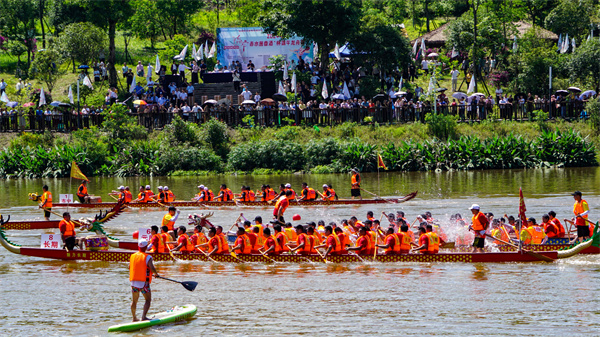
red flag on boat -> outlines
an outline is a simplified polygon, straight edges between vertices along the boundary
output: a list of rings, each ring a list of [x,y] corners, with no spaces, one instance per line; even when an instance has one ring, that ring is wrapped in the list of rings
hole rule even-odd
[[[385,169],[383,170],[388,170],[388,168],[386,167],[380,154],[377,154],[378,158],[378,162],[377,165],[378,169],[381,168]]]
[[[522,221],[525,222],[526,220],[525,214],[526,210],[522,189],[520,187],[519,197],[520,195],[519,210],[519,215]]]

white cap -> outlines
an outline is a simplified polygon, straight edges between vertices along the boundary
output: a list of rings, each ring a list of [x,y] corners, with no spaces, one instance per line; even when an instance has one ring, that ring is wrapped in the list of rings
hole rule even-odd
[[[204,191],[208,191],[209,190],[208,187],[204,187]]]
[[[164,190],[168,190],[169,189],[168,186],[164,186],[163,189]]]
[[[324,183],[323,188],[328,187],[328,186],[329,185],[325,184]]]
[[[289,183],[288,183],[284,186],[287,188],[291,188],[291,184]]]
[[[206,187],[203,185],[199,185],[198,187],[199,189],[203,189]]]
[[[163,186],[158,186],[158,190],[162,190],[163,188]]]
[[[121,190],[126,188],[124,186],[120,186],[118,189]]]
[[[473,210],[480,210],[480,206],[477,204],[472,204],[472,206],[468,209]]]
[[[142,240],[138,242],[138,246],[142,248],[142,247],[146,247],[148,245],[148,241],[144,239],[142,239]]]
[[[152,189],[151,188],[151,186],[150,185],[146,185],[145,189],[148,190]]]

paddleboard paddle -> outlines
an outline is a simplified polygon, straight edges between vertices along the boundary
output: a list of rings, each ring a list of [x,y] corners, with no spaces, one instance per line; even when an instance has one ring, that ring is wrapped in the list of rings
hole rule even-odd
[[[163,277],[159,276],[155,276],[158,278],[181,284],[186,290],[190,291],[194,291],[198,284],[198,282],[190,281],[179,281]]]

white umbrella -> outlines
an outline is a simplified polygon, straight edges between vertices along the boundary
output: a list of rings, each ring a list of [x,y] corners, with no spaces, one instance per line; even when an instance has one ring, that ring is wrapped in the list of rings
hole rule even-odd
[[[452,94],[452,98],[453,97],[457,99],[466,99],[468,97],[465,93],[461,92],[456,92]]]
[[[395,92],[394,95],[397,96],[402,96],[407,94],[407,92],[401,91],[397,91],[399,92]]]
[[[436,53],[431,53],[426,56],[430,57],[436,57],[440,56]]]
[[[566,90],[572,91],[581,92],[581,91],[582,90],[577,87],[570,87]]]
[[[583,96],[587,96],[589,97],[597,94],[596,91],[592,90],[588,90],[584,92],[580,95]]]
[[[345,96],[343,94],[337,93],[339,94],[335,94],[331,96],[332,99],[343,100],[345,99]]]
[[[487,96],[485,94],[481,93],[476,93],[472,94],[472,96]]]
[[[210,100],[206,100],[203,104],[215,104],[219,103],[217,101],[213,99],[208,99]]]
[[[244,100],[242,103],[242,105],[247,104],[251,104],[253,105],[257,103],[252,100]]]

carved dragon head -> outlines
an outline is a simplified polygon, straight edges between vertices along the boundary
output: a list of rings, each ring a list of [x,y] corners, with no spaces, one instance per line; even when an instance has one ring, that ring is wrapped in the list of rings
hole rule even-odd
[[[188,225],[195,226],[199,225],[207,228],[214,227],[211,222],[207,220],[209,218],[213,216],[215,212],[210,212],[206,214],[202,213],[199,215],[197,214],[189,215],[188,220]]]

